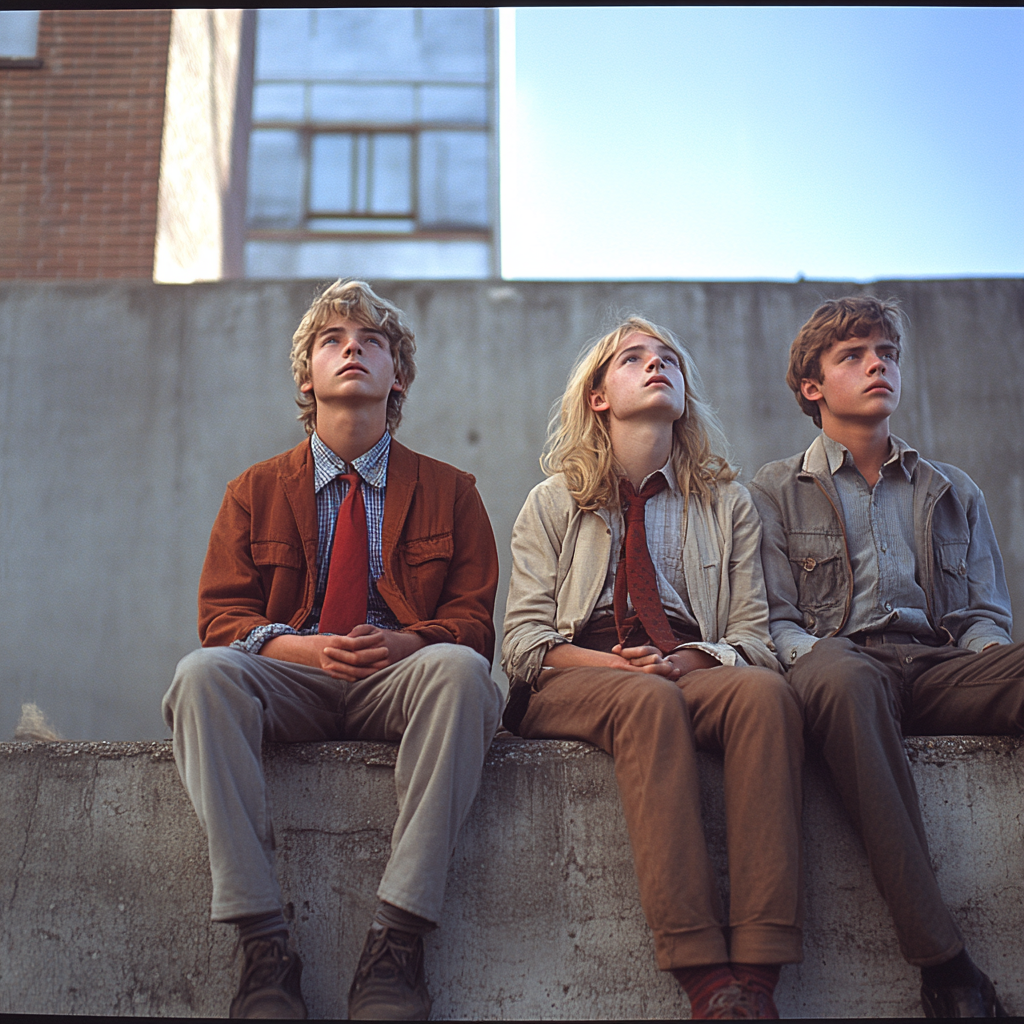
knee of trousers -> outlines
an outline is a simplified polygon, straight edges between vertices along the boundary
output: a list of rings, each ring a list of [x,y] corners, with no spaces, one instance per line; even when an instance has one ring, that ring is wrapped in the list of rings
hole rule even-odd
[[[758,722],[775,723],[782,728],[788,726],[798,734],[802,731],[802,717],[799,700],[788,680],[771,669],[759,667],[743,668],[742,684],[736,690],[736,703],[743,712],[753,716]]]
[[[165,723],[173,730],[175,717],[187,709],[205,706],[212,702],[230,702],[240,690],[241,671],[249,655],[235,649],[223,647],[197,649],[186,656],[178,663],[172,683],[163,700],[162,706]]]
[[[653,730],[668,728],[682,728],[685,732],[690,732],[690,717],[682,691],[675,683],[660,676],[631,672],[624,680],[618,691],[613,707],[613,713],[619,728],[636,728],[643,734],[653,735]]]
[[[798,660],[790,672],[789,681],[807,711],[813,715],[826,714],[857,718],[868,716],[874,717],[882,710],[893,713],[893,696],[880,666],[876,665],[870,657],[848,647],[846,642],[832,643],[828,640],[822,640],[809,652]]]
[[[468,710],[477,709],[488,723],[492,718],[495,730],[502,710],[501,696],[490,674],[490,666],[486,659],[473,649],[462,645],[441,643],[430,645],[418,652],[419,666],[424,672],[423,694],[426,698],[433,690],[450,707]]]

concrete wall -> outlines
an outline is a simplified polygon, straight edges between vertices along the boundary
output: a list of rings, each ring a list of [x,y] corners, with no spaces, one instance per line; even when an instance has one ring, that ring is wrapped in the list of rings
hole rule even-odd
[[[0,744],[0,815],[8,835],[0,850],[0,1012],[224,1016],[238,980],[231,927],[208,923],[210,884],[205,840],[179,780],[168,743],[100,744]],[[481,791],[456,847],[440,929],[427,938],[427,970],[436,1019],[624,1019],[684,1016],[689,1008],[671,977],[656,971],[650,934],[643,918],[611,758],[584,743],[497,739],[485,766]],[[281,878],[297,947],[305,963],[303,987],[312,1017],[344,1017],[349,985],[370,918],[396,815],[392,772],[395,748],[382,743],[284,745],[267,751]],[[1024,942],[1020,927],[1024,850],[1021,804],[1024,751],[1018,739],[918,738],[907,742],[940,884],[976,961],[990,974],[1010,1015],[1024,1013]],[[784,968],[777,1000],[783,1017],[920,1016],[918,972],[900,959],[889,918],[868,874],[865,857],[821,769],[812,761],[805,770],[806,929],[804,963]],[[721,763],[700,755],[705,829],[723,890],[727,890]]]
[[[208,534],[228,478],[300,440],[287,361],[290,336],[315,291],[312,282],[235,282],[194,285],[6,285],[0,289],[0,644],[0,737],[11,737],[22,701],[38,701],[66,737],[107,739],[155,738],[165,734],[157,706],[177,660],[196,645],[195,594]],[[576,351],[618,309],[638,310],[671,327],[691,346],[747,478],[765,461],[794,453],[815,435],[782,381],[788,344],[821,299],[865,287],[842,283],[643,283],[380,282],[377,287],[407,310],[419,334],[419,370],[399,437],[407,444],[475,472],[494,525],[503,567],[498,612],[499,628],[506,589],[510,529],[529,487],[541,478],[537,462],[550,406],[559,394]],[[912,322],[904,366],[904,398],[893,428],[927,455],[966,467],[986,491],[1018,614],[1024,609],[1024,281],[972,278],[958,281],[877,282],[869,290],[902,298]]]

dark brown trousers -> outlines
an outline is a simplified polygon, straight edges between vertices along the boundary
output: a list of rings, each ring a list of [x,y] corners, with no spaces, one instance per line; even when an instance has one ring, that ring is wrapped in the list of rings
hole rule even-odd
[[[860,646],[845,638],[820,639],[811,651],[796,661],[788,678],[804,705],[809,737],[821,750],[853,823],[864,843],[874,879],[892,914],[902,953],[912,965],[927,966],[942,963],[963,948],[962,936],[943,900],[932,868],[915,785],[903,742],[903,735],[1014,734],[1024,733],[1024,644],[1002,645],[979,654],[949,646],[885,643]]]
[[[802,719],[792,691],[782,676],[768,669],[725,666],[693,671],[675,683],[655,675],[619,669],[572,668],[542,671],[519,732],[525,737],[585,739],[612,755],[645,914],[654,936],[658,966],[662,969],[726,962],[774,964],[801,961],[803,898],[800,832],[802,744]],[[730,887],[730,922],[726,925],[703,832],[695,750],[724,754],[724,781]]]

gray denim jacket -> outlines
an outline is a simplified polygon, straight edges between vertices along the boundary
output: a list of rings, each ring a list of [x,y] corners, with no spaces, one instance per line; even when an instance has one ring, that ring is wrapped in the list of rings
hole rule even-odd
[[[542,668],[543,659],[553,644],[572,640],[589,619],[602,590],[611,551],[611,532],[599,512],[580,510],[559,473],[532,489],[514,526],[512,538],[513,565],[504,623],[502,665],[513,686],[532,683]],[[680,542],[689,600],[705,641],[696,645],[727,665],[755,664],[779,670],[768,630],[768,609],[759,555],[760,523],[746,487],[733,482],[720,485],[712,506],[691,497],[685,533],[680,522]]]
[[[763,523],[762,557],[770,607],[771,632],[784,667],[788,668],[819,639],[839,633],[848,619],[853,593],[853,579],[840,500],[831,475],[820,434],[805,452],[761,467],[749,488]],[[1002,561],[982,492],[967,474],[953,466],[920,459],[913,472],[916,575],[928,601],[928,618],[936,632],[946,632],[962,648],[978,651],[991,642],[1011,643],[1012,618]]]

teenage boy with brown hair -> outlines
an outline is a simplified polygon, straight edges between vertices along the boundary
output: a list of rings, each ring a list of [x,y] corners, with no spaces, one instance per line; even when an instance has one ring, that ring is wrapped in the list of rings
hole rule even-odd
[[[237,924],[245,962],[231,1017],[305,1018],[300,987],[301,963],[291,947],[276,876],[260,745],[264,743],[359,739],[399,742],[395,776],[399,805],[389,861],[377,893],[379,901],[348,998],[352,1019],[427,1019],[431,1004],[424,981],[422,936],[438,922],[450,855],[477,790],[485,754],[498,725],[504,696],[489,676],[495,636],[492,615],[498,571],[495,544],[486,511],[470,475],[405,448],[392,438],[414,373],[414,336],[400,310],[359,281],[337,282],[317,296],[292,339],[292,366],[308,438],[290,451],[252,467],[230,484],[214,525],[200,583],[199,628],[203,648],[182,660],[163,704],[179,772],[208,837],[213,885],[212,920]]]
[[[958,926],[944,904],[931,864],[915,786],[903,745],[903,735],[1020,733],[1024,727],[1024,645],[1012,643],[1010,604],[1000,555],[981,490],[959,468],[925,459],[888,429],[900,397],[901,313],[896,303],[868,297],[850,297],[824,302],[801,329],[791,348],[787,380],[801,407],[823,431],[804,453],[763,466],[750,487],[763,523],[762,556],[771,611],[771,633],[791,683],[804,704],[808,736],[819,746],[867,853],[873,876],[889,907],[904,957],[922,970],[922,1005],[928,1017],[1004,1016],[992,983],[971,961]]]

